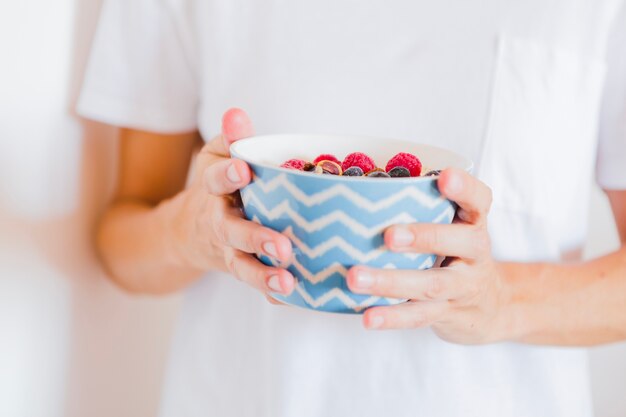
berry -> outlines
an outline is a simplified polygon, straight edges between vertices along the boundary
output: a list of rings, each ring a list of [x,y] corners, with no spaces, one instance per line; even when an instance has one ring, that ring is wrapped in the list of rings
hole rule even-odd
[[[395,178],[402,177],[411,177],[410,173],[408,169],[402,166],[397,166],[393,168],[387,173],[392,177],[397,177]]]
[[[354,166],[345,170],[343,173],[344,176],[363,176],[364,174],[363,170],[359,167],[358,166]]]
[[[386,171],[388,172],[392,169],[399,166],[406,167],[409,171],[411,176],[415,177],[420,175],[422,165],[419,159],[415,156],[411,154],[401,152],[396,155],[390,159],[386,166]]]
[[[319,162],[325,160],[334,162],[340,165],[341,165],[341,161],[338,160],[334,155],[330,154],[321,154],[313,160],[313,164],[317,165]]]
[[[367,177],[376,178],[390,178],[390,175],[387,173],[381,170],[381,171],[376,170],[367,174]]]
[[[428,172],[423,176],[439,176],[441,172],[441,170],[432,170]]]
[[[306,162],[303,167],[302,170],[307,172],[311,172],[315,170],[316,166],[315,164],[308,162]]]
[[[333,175],[342,175],[343,171],[341,167],[338,163],[328,160],[323,160],[318,162],[316,168],[316,172],[320,169],[325,173]]]
[[[303,170],[305,163],[306,162],[300,159],[291,159],[289,160],[284,162],[281,166],[281,167],[291,169],[299,170]]]
[[[351,167],[356,166],[360,168],[364,172],[368,172],[374,170],[376,166],[373,160],[368,156],[363,153],[359,152],[355,152],[346,156],[342,164],[342,168],[345,170]]]

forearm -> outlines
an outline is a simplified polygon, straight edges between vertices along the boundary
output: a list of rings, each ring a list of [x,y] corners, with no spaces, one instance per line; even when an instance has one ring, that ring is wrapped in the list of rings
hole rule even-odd
[[[202,275],[202,270],[187,264],[172,242],[171,223],[174,219],[173,212],[177,203],[175,200],[166,200],[155,207],[140,202],[122,201],[115,203],[110,207],[100,223],[97,236],[97,244],[101,258],[112,280],[121,287],[131,292],[138,293],[164,294],[178,290]]]
[[[505,279],[504,292],[506,292],[508,321],[505,326],[510,334],[510,338],[524,343],[583,346],[626,340],[626,247],[614,253],[585,263],[569,265],[539,264],[501,264]]]

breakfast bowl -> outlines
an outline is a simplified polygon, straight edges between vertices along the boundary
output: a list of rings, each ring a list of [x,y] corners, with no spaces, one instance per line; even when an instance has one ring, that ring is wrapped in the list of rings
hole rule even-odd
[[[295,158],[310,161],[322,154],[333,154],[340,159],[355,151],[366,153],[380,166],[384,167],[387,161],[402,151],[418,156],[426,170],[452,167],[471,171],[472,161],[446,149],[401,140],[344,135],[282,135],[257,136],[235,142],[230,147],[232,157],[245,161],[251,168],[253,175],[252,182],[241,190],[244,213],[247,218],[286,235],[293,244],[293,256],[289,263],[281,266],[289,270],[297,280],[294,291],[288,296],[276,293],[270,294],[274,299],[287,304],[319,311],[360,314],[368,307],[398,304],[407,300],[356,294],[350,291],[346,282],[347,271],[353,266],[362,265],[376,268],[421,270],[433,267],[436,261],[436,254],[400,253],[387,250],[383,238],[384,230],[393,224],[426,223],[450,224],[455,216],[456,205],[440,195],[437,186],[437,176],[428,176],[393,178],[378,178],[359,176],[324,175],[280,167],[285,161]],[[262,255],[258,257],[264,264],[278,266],[274,260]]]

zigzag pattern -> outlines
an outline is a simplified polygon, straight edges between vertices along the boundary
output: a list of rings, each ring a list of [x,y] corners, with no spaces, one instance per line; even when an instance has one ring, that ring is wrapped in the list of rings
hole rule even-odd
[[[317,298],[313,298],[300,284],[297,284],[294,292],[297,292],[308,305],[314,308],[319,308],[333,299],[338,299],[347,307],[357,313],[375,304],[380,300],[383,300],[390,305],[398,304],[407,300],[388,298],[384,297],[372,296],[359,303],[355,301],[339,288],[335,287]]]
[[[253,184],[267,194],[281,187],[291,194],[297,201],[308,207],[321,204],[335,197],[342,197],[349,201],[361,209],[366,210],[373,213],[392,206],[399,201],[405,198],[411,198],[417,203],[430,209],[435,209],[440,203],[448,201],[440,196],[434,198],[414,187],[405,187],[399,192],[388,198],[378,201],[372,201],[360,195],[350,188],[342,184],[338,184],[313,195],[308,195],[287,179],[286,174],[281,174],[266,182],[255,176]],[[248,193],[250,189],[246,188],[244,195]]]
[[[318,258],[333,249],[339,249],[361,264],[366,264],[374,260],[384,254],[388,252],[383,244],[378,248],[365,253],[357,249],[346,241],[340,236],[334,236],[322,243],[312,248],[303,242],[294,234],[291,226],[289,226],[281,232],[290,239],[308,258],[313,259]],[[410,259],[415,260],[423,254],[408,253],[402,253],[401,255]]]
[[[331,276],[337,273],[341,274],[342,276],[346,276],[348,271],[344,266],[337,262],[333,263],[323,270],[317,273],[313,274],[307,269],[298,261],[297,257],[294,257],[291,264],[300,274],[303,278],[312,283],[315,284],[322,282]]]
[[[347,276],[348,269],[336,261],[318,273],[312,273],[300,263],[296,256],[292,260],[291,265],[299,272],[301,277],[314,284],[317,284],[322,282],[331,276],[337,273],[344,277]],[[385,269],[397,269],[396,265],[389,263],[382,267]]]
[[[440,214],[434,219],[433,218],[432,223],[440,224],[445,222],[446,223],[451,223],[454,218],[456,211],[454,206],[451,205],[448,207]]]
[[[408,224],[417,222],[418,221],[407,213],[402,213],[389,220],[369,228],[347,216],[344,212],[336,211],[328,215],[311,222],[309,222],[301,216],[290,207],[289,202],[286,200],[269,211],[260,201],[255,201],[256,205],[255,208],[265,217],[271,221],[286,215],[297,225],[309,233],[320,231],[324,228],[336,222],[342,223],[361,236],[367,238],[372,238],[391,225],[400,224]],[[431,222],[434,223],[442,223],[446,219],[446,223],[450,223],[454,217],[455,213],[454,206],[448,207]],[[253,215],[251,220],[259,224],[263,224],[257,215]]]
[[[455,215],[455,207],[442,197],[431,183],[424,182],[414,185],[395,183],[377,193],[371,193],[369,184],[359,183],[350,184],[327,182],[320,188],[313,177],[292,179],[283,173],[269,179],[261,172],[262,178],[255,176],[253,183],[242,190],[242,197],[247,214],[251,220],[282,232],[294,244],[294,255],[288,269],[297,279],[295,291],[288,297],[276,295],[278,299],[291,304],[320,310],[359,313],[370,306],[396,304],[406,300],[354,294],[346,288],[344,279],[351,265],[361,264],[379,268],[394,269],[424,269],[432,267],[437,258],[433,255],[389,252],[382,242],[382,231],[390,225],[425,221],[435,223],[450,223]],[[262,256],[263,261],[276,266],[275,261]],[[419,214],[421,218],[415,219],[414,214]]]
[[[433,267],[435,262],[436,262],[436,257],[434,256],[429,256],[416,268],[414,269],[419,270],[427,269]]]
[[[343,224],[356,234],[366,238],[370,238],[381,233],[381,231],[390,226],[396,224],[405,224],[417,222],[417,219],[407,213],[401,213],[376,225],[371,227],[367,227],[346,214],[344,211],[336,210],[329,214],[321,217],[309,222],[297,212],[292,209],[288,200],[284,200],[270,210],[264,205],[252,190],[246,192],[243,200],[245,204],[253,203],[256,210],[266,218],[271,221],[285,216],[289,218],[297,225],[308,233],[317,232],[332,224],[337,222]],[[434,221],[439,222],[448,216],[450,210],[446,209]]]

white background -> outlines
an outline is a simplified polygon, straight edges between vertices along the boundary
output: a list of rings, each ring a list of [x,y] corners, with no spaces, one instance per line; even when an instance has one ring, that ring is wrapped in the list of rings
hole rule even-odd
[[[111,191],[115,156],[114,131],[96,124],[78,124],[69,110],[77,92],[100,0],[29,0],[0,2],[0,416],[15,417],[148,417],[156,414],[164,363],[179,298],[134,298],[121,293],[107,281],[90,248],[91,227]],[[592,349],[593,392],[598,417],[626,416],[626,343]],[[616,247],[617,240],[610,211],[601,193],[595,189],[590,210],[591,229],[587,257],[604,253]]]

